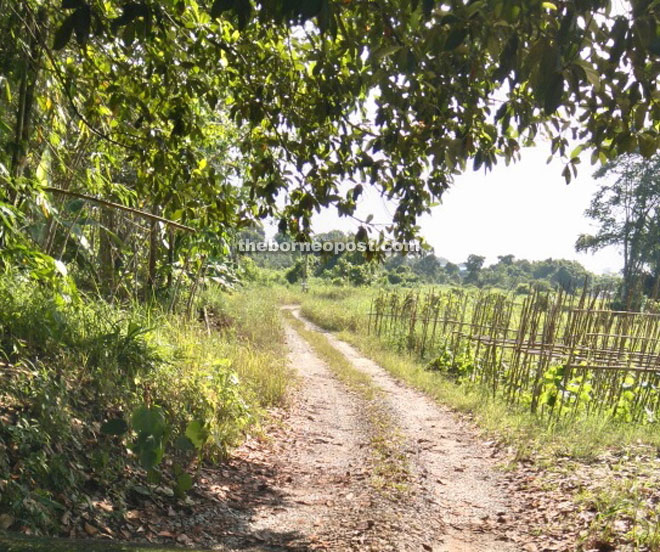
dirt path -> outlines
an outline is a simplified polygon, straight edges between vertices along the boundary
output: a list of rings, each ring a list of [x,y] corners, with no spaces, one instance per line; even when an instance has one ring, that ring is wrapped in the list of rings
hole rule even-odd
[[[251,521],[253,531],[287,535],[286,545],[290,547],[330,547],[337,530],[359,518],[358,508],[366,509],[370,508],[369,494],[364,492],[363,480],[367,478],[367,438],[363,431],[358,406],[293,329],[287,327],[286,336],[290,351],[289,362],[301,378],[299,394],[287,424],[290,431],[285,440],[275,443],[272,452],[280,460],[278,490],[283,499],[275,509],[265,508],[258,510]]]
[[[475,437],[472,431],[451,412],[440,407],[425,395],[410,388],[393,379],[385,370],[369,359],[364,357],[352,346],[327,333],[330,342],[350,360],[355,367],[369,374],[377,385],[385,391],[388,405],[406,438],[406,446],[417,485],[439,501],[446,528],[443,543],[434,548],[440,551],[456,552],[469,551],[481,552],[516,550],[510,541],[517,536],[510,525],[512,513],[508,483],[495,468],[492,451]],[[308,322],[309,326],[321,331]]]
[[[370,448],[369,426],[365,422],[362,400],[336,380],[325,363],[314,354],[307,343],[291,328],[287,326],[286,335],[290,352],[289,361],[300,377],[299,395],[287,421],[288,431],[286,438],[274,443],[272,454],[279,459],[276,492],[282,498],[274,509],[269,506],[257,509],[249,523],[253,534],[267,534],[274,545],[273,535],[279,535],[280,544],[290,549],[364,550],[385,551],[434,549],[434,538],[440,536],[443,525],[441,515],[433,506],[434,500],[425,502],[426,513],[421,513],[408,502],[393,500],[391,494],[383,492],[373,485],[374,460]]]
[[[341,550],[469,552],[505,552],[528,549],[511,512],[511,490],[496,468],[492,450],[474,437],[472,430],[447,411],[426,397],[396,381],[377,365],[361,355],[351,346],[326,333],[326,337],[358,369],[368,374],[380,390],[379,399],[394,423],[408,467],[408,480],[402,492],[385,492],[374,483],[374,456],[371,446],[369,421],[365,419],[365,399],[350,391],[332,375],[332,371],[293,328],[286,328],[290,364],[300,379],[299,391],[285,422],[268,445],[249,441],[238,453],[236,460],[218,474],[226,484],[215,509],[194,522],[208,526],[215,516],[213,540],[232,550]],[[307,321],[307,328],[320,331]]]

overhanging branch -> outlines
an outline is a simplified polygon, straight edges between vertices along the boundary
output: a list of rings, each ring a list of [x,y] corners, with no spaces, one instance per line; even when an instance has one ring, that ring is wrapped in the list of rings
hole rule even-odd
[[[197,231],[193,228],[153,214],[106,200],[89,195],[77,192],[65,190],[54,187],[44,187],[44,190],[98,203],[104,206],[129,212],[138,216],[149,219],[158,221],[173,227],[179,229],[194,233]]]

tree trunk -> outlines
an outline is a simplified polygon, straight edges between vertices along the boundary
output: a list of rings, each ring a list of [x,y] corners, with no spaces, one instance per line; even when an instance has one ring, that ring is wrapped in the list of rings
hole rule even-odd
[[[150,299],[153,298],[157,284],[156,272],[158,255],[159,255],[159,227],[157,221],[152,220],[150,224],[150,239],[147,282],[147,294]],[[153,214],[158,215],[160,211],[158,204],[153,206]]]
[[[110,236],[110,232],[115,232],[115,214],[113,210],[102,206],[100,213],[100,220],[101,226],[99,240],[99,256],[101,288],[103,294],[109,297],[113,294],[115,288],[114,269],[114,262],[112,250],[112,242]]]

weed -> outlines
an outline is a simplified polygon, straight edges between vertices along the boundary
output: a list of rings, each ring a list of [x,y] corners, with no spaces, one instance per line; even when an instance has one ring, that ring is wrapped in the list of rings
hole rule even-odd
[[[203,459],[221,459],[263,416],[266,409],[284,402],[289,379],[284,357],[282,328],[275,303],[252,293],[228,295],[209,289],[199,307],[213,309],[231,324],[221,328],[209,328],[204,321],[187,320],[166,313],[157,305],[113,304],[82,295],[65,302],[13,274],[6,274],[0,282],[0,377],[2,381],[0,413],[0,513],[6,514],[12,528],[51,534],[58,532],[61,512],[84,508],[89,498],[89,481],[95,482],[93,492],[112,496],[119,510],[125,506],[131,481],[127,477],[127,467],[147,469],[150,481],[170,485],[179,496],[194,483],[184,468]]]

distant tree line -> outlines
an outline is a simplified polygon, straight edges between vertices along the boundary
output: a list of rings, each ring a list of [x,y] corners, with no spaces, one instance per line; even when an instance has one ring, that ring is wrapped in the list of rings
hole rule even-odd
[[[592,285],[613,290],[617,289],[619,277],[596,275],[586,270],[579,262],[561,259],[549,259],[542,261],[517,260],[512,254],[499,256],[496,263],[486,266],[485,257],[472,254],[462,263],[456,264],[431,252],[420,255],[389,255],[376,262],[360,251],[345,251],[340,253],[303,254],[296,252],[251,253],[243,256],[250,259],[249,264],[279,272],[287,282],[293,284],[314,277],[339,285],[346,284],[358,286],[374,284],[410,286],[424,284],[472,285],[480,288],[489,287],[514,290],[518,293],[528,293],[534,288],[545,290],[561,289],[569,293],[577,292],[588,281]],[[313,239],[320,241],[349,242],[354,240],[356,236],[337,230],[316,234]],[[248,241],[261,241],[266,239],[262,228],[254,227],[240,232],[237,239]],[[280,242],[290,239],[278,232],[272,240]]]
[[[603,182],[594,195],[585,215],[596,223],[596,232],[579,236],[575,245],[578,251],[597,251],[607,247],[616,247],[624,257],[621,277],[593,275],[576,261],[553,259],[542,261],[520,260],[509,254],[500,256],[496,263],[486,266],[484,257],[472,253],[463,263],[456,264],[430,253],[417,257],[389,256],[378,267],[372,264],[360,253],[313,257],[306,260],[298,256],[281,254],[256,261],[265,267],[286,269],[287,279],[293,282],[308,275],[355,284],[378,283],[409,285],[420,283],[459,284],[517,290],[523,293],[535,287],[573,292],[589,280],[593,286],[609,288],[614,296],[612,306],[617,309],[638,310],[660,298],[660,155],[645,156],[636,152],[620,156],[604,164],[593,176]],[[355,238],[340,231],[319,235],[316,239],[351,240]],[[263,236],[263,230],[252,229],[247,232]],[[275,239],[288,239],[279,233]]]

